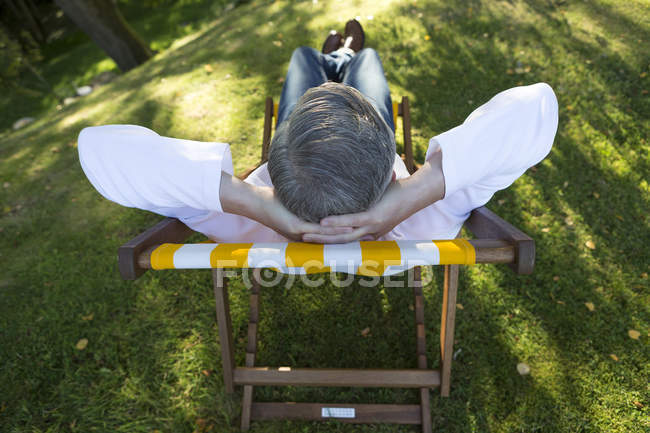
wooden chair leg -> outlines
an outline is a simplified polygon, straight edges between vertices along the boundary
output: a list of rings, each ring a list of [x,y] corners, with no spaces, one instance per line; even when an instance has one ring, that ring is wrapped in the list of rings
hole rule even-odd
[[[253,274],[250,301],[250,306],[248,330],[248,338],[246,352],[245,363],[246,367],[254,367],[255,363],[257,334],[257,329],[259,318],[259,298],[260,286],[259,269],[254,269]],[[243,390],[242,407],[241,430],[246,431],[250,429],[251,412],[253,401],[253,385],[245,385]]]
[[[234,393],[233,377],[234,365],[234,359],[232,329],[229,307],[227,284],[222,269],[213,269],[213,280],[216,308],[216,313],[221,351],[224,385],[227,393]]]
[[[459,269],[459,265],[444,265],[444,287],[442,309],[442,315],[440,339],[441,353],[441,396],[448,397],[450,392],[451,367],[453,355],[454,332],[458,281]]]
[[[424,302],[421,277],[421,267],[414,267],[413,287],[414,291],[415,303],[416,341],[417,351],[418,368],[423,369],[427,369],[426,347],[426,342],[424,320]],[[420,406],[422,433],[431,433],[432,429],[430,407],[429,400],[430,396],[429,392],[429,388],[420,388],[420,397],[421,401]]]

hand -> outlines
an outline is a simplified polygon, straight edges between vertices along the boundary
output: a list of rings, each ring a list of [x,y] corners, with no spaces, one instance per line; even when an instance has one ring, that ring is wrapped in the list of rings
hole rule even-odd
[[[285,208],[277,198],[272,188],[268,187],[257,187],[255,193],[258,198],[257,204],[258,208],[251,217],[261,223],[271,228],[285,237],[289,239],[298,241],[302,240],[305,234],[332,235],[341,235],[351,231],[351,227],[328,227],[317,224],[304,221]]]
[[[392,182],[380,200],[368,210],[359,213],[327,217],[320,221],[323,228],[349,228],[347,232],[335,234],[320,233],[315,231],[304,234],[302,238],[304,242],[332,243],[344,243],[359,240],[374,240],[384,235],[413,213],[409,206],[405,206],[405,196],[407,187],[398,181]]]
[[[353,214],[326,217],[320,222],[322,227],[335,228],[354,228],[346,233],[330,234],[314,232],[305,233],[302,238],[304,242],[333,243],[344,243],[359,240],[374,240],[386,234],[402,221],[421,209],[443,198],[445,189],[444,178],[442,170],[442,152],[436,151],[429,159],[415,174],[407,178],[392,182],[380,200],[367,211]]]
[[[273,189],[269,187],[260,187],[248,184],[224,172],[221,177],[220,190],[220,201],[225,212],[246,216],[274,230],[289,239],[299,241],[305,233],[311,233],[325,235],[340,235],[352,230],[348,227],[325,227],[318,224],[306,222],[293,214],[282,205],[275,195]]]

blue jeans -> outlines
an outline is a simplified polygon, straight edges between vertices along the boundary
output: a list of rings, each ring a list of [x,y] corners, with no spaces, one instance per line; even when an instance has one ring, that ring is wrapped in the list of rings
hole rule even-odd
[[[361,92],[383,118],[394,133],[393,113],[391,97],[380,58],[376,51],[370,48],[363,49],[354,55],[337,51],[325,55],[310,47],[298,47],[293,53],[283,87],[278,109],[278,117],[276,126],[286,120],[295,107],[298,100],[309,88],[316,87],[329,80],[342,83],[355,88]]]

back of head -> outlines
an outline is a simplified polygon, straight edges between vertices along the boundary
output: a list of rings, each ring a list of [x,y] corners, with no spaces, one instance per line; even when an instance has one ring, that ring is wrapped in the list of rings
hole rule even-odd
[[[390,182],[395,155],[395,144],[393,132],[379,114],[360,92],[353,88],[339,83],[328,82],[318,87],[310,89],[301,97],[289,118],[280,125],[272,141],[268,165],[268,170],[278,198],[288,210],[304,220],[316,222],[327,216],[359,212],[366,210],[380,198]]]

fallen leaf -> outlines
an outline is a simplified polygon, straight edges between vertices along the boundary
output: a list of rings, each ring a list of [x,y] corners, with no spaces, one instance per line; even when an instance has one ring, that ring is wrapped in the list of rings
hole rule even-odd
[[[645,89],[644,89],[640,92],[644,95],[648,94],[649,91]]]
[[[641,278],[646,279],[648,278],[648,274],[647,272],[643,272],[641,275]]]
[[[597,199],[601,198],[600,197],[599,193],[595,192],[593,192],[593,196]]]
[[[644,72],[639,75],[641,77],[639,78],[644,78],[647,74],[648,73]]]
[[[199,419],[196,420],[196,423],[199,428],[201,432],[204,431],[205,428],[207,423],[207,420],[199,418]]]
[[[524,375],[528,375],[530,372],[530,367],[525,363],[518,363],[516,367],[519,374],[523,376]]]
[[[274,43],[273,44],[278,47],[282,47],[283,44],[282,41],[276,40],[272,42]]]
[[[53,153],[57,153],[61,150],[57,147],[53,147],[49,150]]]
[[[631,329],[629,330],[628,331],[628,336],[633,339],[638,340],[640,336],[640,332],[636,330],[632,329]]]
[[[213,67],[209,64],[205,64],[204,66],[204,70],[208,73],[214,72],[213,71]]]
[[[557,300],[556,302],[561,305],[565,305],[565,302],[560,300]]]
[[[86,321],[90,321],[93,320],[94,316],[94,313],[90,313],[90,314],[83,316],[82,315],[82,320]]]
[[[571,105],[567,105],[566,108],[568,111],[572,111],[573,110],[573,106]]]
[[[424,38],[426,41],[430,40],[430,36],[429,35],[425,35]]]
[[[366,337],[368,336],[370,332],[370,329],[371,328],[368,327],[364,328],[361,332],[361,336]]]
[[[3,185],[4,188],[9,188],[10,184],[9,182],[4,182]]]
[[[585,246],[590,249],[593,250],[597,247],[596,246],[594,242],[590,240],[589,240],[585,242]]]
[[[463,310],[464,310],[464,308],[462,304],[458,303],[456,305],[458,309]]]
[[[611,359],[617,362],[619,361],[619,359],[616,355],[612,353],[612,354],[609,355]]]
[[[620,215],[617,214],[616,217],[617,218],[622,221],[624,221],[624,218]]]
[[[637,401],[634,401],[633,403],[638,409],[642,409],[644,406],[641,402]]]
[[[544,228],[542,228],[542,232],[546,233],[550,232],[550,228],[546,227]]]
[[[88,339],[84,338],[82,338],[77,342],[75,346],[77,350],[83,350],[87,347],[88,343]]]
[[[501,199],[496,202],[500,205],[503,205],[505,202],[505,200],[503,199]]]
[[[414,311],[414,305],[410,304],[408,307],[410,311]]]
[[[506,73],[509,75],[510,75],[514,74],[514,70],[512,69],[507,69]]]
[[[556,276],[553,277],[553,281],[559,281],[560,277],[556,275]]]
[[[574,223],[571,217],[566,217],[565,219],[565,223],[570,226],[572,226]]]
[[[591,302],[585,302],[585,306],[586,306],[588,310],[592,312],[595,311],[595,307],[593,303]]]
[[[202,374],[206,376],[206,377],[209,376],[210,376],[211,372],[210,370],[204,369],[203,371],[202,369]]]

